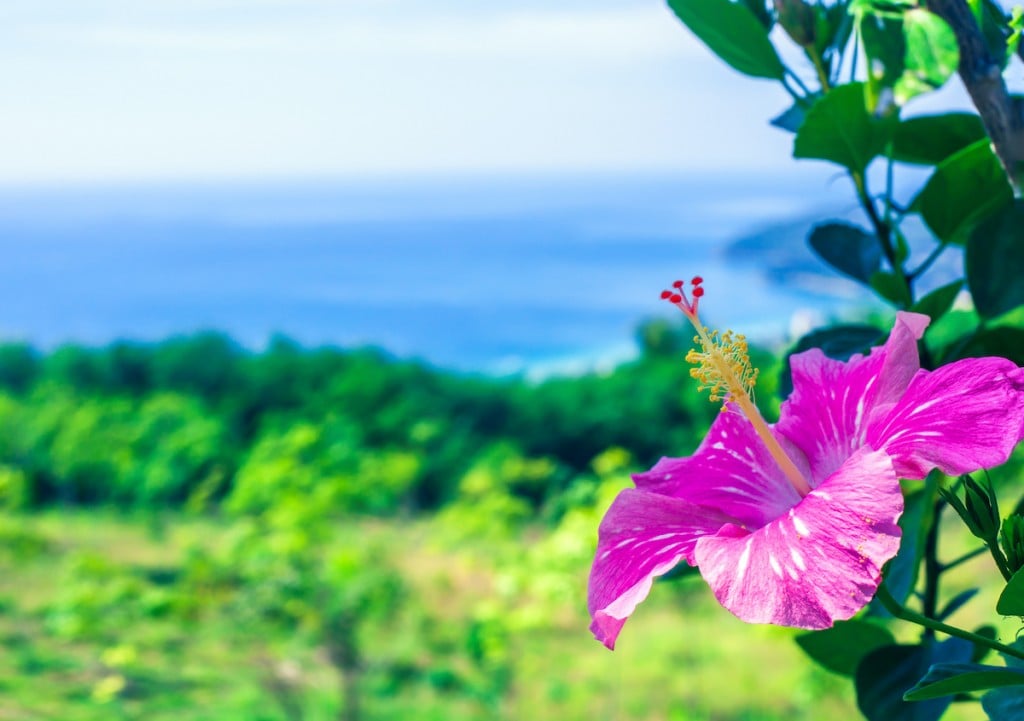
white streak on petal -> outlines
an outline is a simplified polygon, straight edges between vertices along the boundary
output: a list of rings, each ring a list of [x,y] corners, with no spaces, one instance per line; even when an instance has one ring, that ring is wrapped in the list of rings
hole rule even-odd
[[[747,540],[747,541],[739,559],[736,571],[736,582],[737,586],[741,582],[749,564],[750,553],[751,553],[752,538]]]
[[[806,564],[804,558],[795,548],[790,550],[790,554],[793,561],[797,568],[802,571],[806,570]]]
[[[934,398],[923,403],[914,408],[908,415],[915,415],[926,410],[931,407],[944,400],[945,399],[941,398]]]
[[[679,535],[681,534],[675,533],[665,533],[650,538],[645,540],[644,542],[647,543],[655,542],[665,540]]]
[[[682,557],[679,556],[654,568],[652,571],[601,611],[610,617],[621,620],[630,616],[635,609],[636,605],[646,597],[650,591],[654,577],[662,575],[675,566]]]

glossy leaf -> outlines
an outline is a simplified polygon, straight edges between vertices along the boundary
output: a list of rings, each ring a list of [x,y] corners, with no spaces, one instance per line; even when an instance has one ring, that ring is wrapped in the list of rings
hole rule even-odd
[[[827,61],[846,47],[854,28],[854,22],[852,17],[847,11],[847,5],[841,2],[830,6],[819,4],[814,6],[818,20],[816,29],[815,46],[818,53]]]
[[[1013,56],[1019,52],[1022,34],[1024,34],[1024,6],[1017,5],[1012,8],[1012,14],[1008,24],[1010,30],[1010,34],[1006,41],[1005,63],[1008,63]]]
[[[994,689],[983,696],[981,700],[982,708],[991,721],[1019,721],[1024,718],[1024,689],[1017,687]]]
[[[860,36],[868,61],[867,94],[869,111],[877,112],[885,101],[886,92],[896,84],[904,71],[904,60],[906,53],[906,44],[900,15],[890,16],[869,10],[859,13],[858,27]]]
[[[921,701],[961,693],[967,693],[1008,686],[1024,686],[1024,670],[1013,669],[1001,666],[992,666],[976,664],[934,664],[919,682],[905,694],[904,699],[908,701]]]
[[[977,663],[981,661],[993,650],[988,646],[981,643],[975,643],[971,659],[971,662]],[[973,633],[984,638],[994,640],[998,639],[998,633],[996,628],[991,625],[987,624],[974,629]]]
[[[943,316],[952,306],[963,285],[963,280],[957,280],[932,291],[924,296],[911,306],[910,310],[928,315],[934,321]]]
[[[988,140],[983,139],[954,154],[939,164],[913,203],[912,209],[920,214],[933,233],[943,241],[963,243],[971,229],[981,220],[1009,203],[1013,196],[1008,179]]]
[[[1024,688],[1014,686],[995,689],[985,694],[980,701],[983,709],[991,721],[1014,721],[1024,718]],[[1008,654],[1000,653],[1007,667],[1019,670],[1024,670],[1024,660]],[[1024,641],[1016,640],[1008,645],[1018,650],[1024,650]]]
[[[1000,595],[996,605],[996,609],[997,613],[1007,616],[1020,616],[1024,617],[1024,569],[1018,571],[1012,576]]]
[[[955,349],[955,355],[951,355],[949,359],[976,357],[996,356],[1008,358],[1019,365],[1024,365],[1024,329],[1010,326],[995,326],[978,331]]]
[[[846,223],[832,222],[816,226],[809,235],[808,242],[812,249],[827,263],[840,272],[863,283],[867,283],[873,274],[880,269],[882,254],[878,238],[858,227]]]
[[[907,308],[911,303],[910,290],[901,276],[889,271],[876,271],[870,278],[869,283],[879,296],[888,301],[898,308]]]
[[[966,252],[966,275],[977,312],[984,318],[991,318],[1024,304],[1024,201],[1017,200],[982,222],[970,235]]]
[[[987,137],[979,116],[971,113],[956,112],[937,115],[919,116],[901,121],[895,129],[893,140],[893,159],[901,162],[924,165],[937,165],[950,156],[968,146]]]
[[[858,706],[868,721],[935,721],[941,717],[952,700],[948,697],[937,698],[921,702],[908,702],[903,699],[904,693],[918,682],[934,663],[964,663],[971,657],[972,645],[964,640],[954,638],[944,642],[925,645],[892,645],[879,648],[865,656],[858,667],[855,677]]]
[[[771,30],[774,23],[774,19],[769,11],[768,6],[764,0],[741,0],[746,7],[747,7],[766,30]]]
[[[872,326],[860,324],[838,325],[813,331],[801,338],[793,348],[787,353],[779,383],[779,395],[784,398],[788,397],[792,390],[792,381],[789,356],[813,348],[820,348],[826,356],[840,360],[846,360],[855,353],[867,352],[882,334]]]
[[[902,106],[913,97],[940,88],[957,69],[959,62],[959,50],[955,34],[948,24],[936,14],[923,9],[912,9],[903,14],[903,33],[905,44],[904,69],[893,88],[895,103]]]
[[[801,634],[794,639],[805,653],[826,669],[842,675],[852,676],[862,658],[877,648],[895,643],[894,638],[889,630],[875,623],[855,619],[847,621],[839,621],[831,628],[815,632]]]
[[[903,603],[909,597],[916,585],[926,538],[929,527],[929,520],[937,486],[936,477],[934,473],[925,480],[924,487],[906,496],[904,512],[898,522],[902,530],[900,549],[895,557],[887,564],[884,575],[884,583],[887,590],[898,602]],[[882,617],[890,617],[889,612],[874,599],[869,606],[869,614]]]
[[[747,75],[782,80],[785,72],[783,64],[769,38],[767,29],[747,5],[726,0],[669,0],[669,5],[679,19],[713,52],[733,68]]]
[[[790,107],[769,121],[771,125],[790,132],[796,133],[804,122],[807,112],[821,94],[815,93],[807,98],[793,103]]]
[[[796,136],[794,143],[794,157],[832,161],[856,173],[862,173],[869,163],[882,152],[891,134],[892,120],[875,118],[867,109],[863,83],[850,83],[836,88],[818,100],[808,113]]]
[[[937,615],[937,619],[941,621],[946,619],[961,608],[975,596],[976,596],[979,590],[978,588],[970,588],[958,594],[947,603]]]

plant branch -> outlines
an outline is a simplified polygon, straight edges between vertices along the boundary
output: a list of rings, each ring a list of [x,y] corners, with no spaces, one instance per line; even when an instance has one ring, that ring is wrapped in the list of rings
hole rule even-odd
[[[883,606],[895,617],[921,626],[927,629],[963,639],[1013,657],[1024,660],[1024,651],[1011,647],[989,638],[955,627],[925,616],[904,607],[892,597],[883,583],[878,589],[876,596]]]
[[[855,186],[858,198],[873,227],[881,245],[883,253],[894,271],[898,271],[898,264],[896,260],[895,252],[891,242],[891,229],[879,216],[873,200],[868,192],[864,175],[860,173],[852,172],[851,176]]]
[[[922,263],[919,267],[910,273],[910,278],[915,280],[921,276],[937,259],[948,247],[948,243],[942,242],[937,245],[936,247]]]
[[[942,511],[945,504],[940,500],[934,504],[931,526],[926,536],[924,553],[925,583],[922,605],[923,615],[929,618],[937,616],[938,604],[939,584],[942,571],[942,567],[938,560],[938,535]],[[926,629],[925,636],[934,636],[934,629]]]
[[[960,565],[988,552],[988,546],[981,546],[956,558],[948,563],[942,564],[941,568],[942,572],[954,569]]]
[[[865,174],[851,171],[850,175],[854,183],[859,201],[870,221],[881,246],[882,251],[893,272],[901,278],[907,289],[907,296],[913,301],[911,279],[904,271],[902,265],[898,260],[896,252],[892,242],[892,226],[880,217],[868,190]]]
[[[963,0],[928,0],[928,8],[948,23],[955,33],[960,51],[959,74],[979,113],[1007,174],[1018,189],[1024,184],[1024,102],[1011,98],[1002,75],[1000,63],[990,53],[982,33],[968,4]]]
[[[802,90],[805,95],[811,95],[811,91],[807,86],[794,71],[787,67],[785,67],[785,76],[789,78],[796,83],[800,90]]]
[[[808,49],[807,54],[812,60],[821,88],[823,94],[827,94],[831,89],[831,84],[829,78],[829,74],[825,67],[821,56],[814,47]]]

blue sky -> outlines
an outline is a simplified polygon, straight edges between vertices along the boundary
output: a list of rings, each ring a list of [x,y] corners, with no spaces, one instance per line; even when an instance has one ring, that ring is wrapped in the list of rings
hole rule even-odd
[[[788,105],[786,95],[776,84],[741,77],[712,58],[658,0],[558,0],[507,3],[459,0],[61,0],[44,3],[4,3],[0,21],[0,183],[94,180],[371,175],[442,172],[699,170],[709,168],[762,170],[787,164],[789,137],[767,126],[767,115]]]

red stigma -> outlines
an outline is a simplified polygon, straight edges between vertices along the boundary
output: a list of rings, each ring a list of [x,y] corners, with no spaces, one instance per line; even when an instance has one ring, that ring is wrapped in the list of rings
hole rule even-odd
[[[699,299],[704,295],[703,289],[700,285],[704,280],[699,276],[695,276],[691,282],[694,286],[692,290],[692,301],[686,294],[684,281],[677,280],[672,283],[673,290],[663,290],[660,295],[661,299],[666,300],[676,306],[695,323]]]

